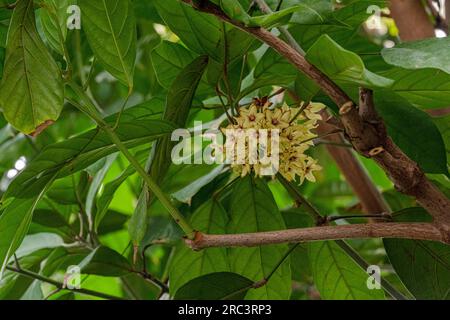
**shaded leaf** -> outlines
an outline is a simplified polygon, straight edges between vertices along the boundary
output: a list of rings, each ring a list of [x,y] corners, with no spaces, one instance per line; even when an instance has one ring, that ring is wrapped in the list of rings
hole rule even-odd
[[[121,82],[126,85],[131,89],[133,86],[133,79],[136,56],[136,23],[134,15],[133,4],[130,0],[78,0],[82,14],[82,24],[91,47],[94,52],[96,57],[109,72]]]
[[[389,134],[396,144],[427,173],[448,173],[445,146],[443,139],[437,127],[433,122],[432,118],[426,113],[413,107],[406,100],[392,92],[387,90],[375,91],[374,99],[377,110],[385,121]]]
[[[93,250],[84,260],[80,262],[79,266],[82,273],[87,274],[91,274],[104,276],[111,277],[119,277],[127,275],[131,272],[132,268],[129,262],[121,255],[115,251],[107,247],[101,246]]]
[[[49,45],[60,54],[64,54],[64,44],[60,41],[65,41],[67,34],[67,20],[69,16],[67,10],[70,4],[74,2],[74,0],[44,0],[43,3],[44,7],[40,11],[40,16],[43,29],[45,35]]]
[[[6,50],[5,66],[2,80],[0,84],[0,105],[7,121],[19,130],[27,134],[38,133],[52,122],[58,118],[63,106],[63,85],[60,70],[37,33],[33,4],[33,0],[19,0],[14,10],[8,33],[8,40]]]
[[[450,299],[450,247],[444,244],[430,241],[423,241],[404,239],[384,239],[383,242],[389,259],[397,274],[410,292],[418,299],[429,299],[446,300]],[[424,209],[420,208],[409,208],[393,214],[394,221],[403,222],[417,222],[430,221],[430,217]]]
[[[306,56],[307,60],[313,64],[337,83],[341,85],[358,85],[370,88],[385,87],[392,85],[393,81],[373,73],[366,69],[362,60],[358,55],[343,48],[327,35],[323,35],[314,43],[308,51]]]
[[[406,69],[416,69],[431,68],[438,69],[450,74],[450,59],[448,55],[448,50],[450,46],[450,39],[447,37],[443,38],[436,38],[398,44],[392,48],[386,48],[381,51],[384,60],[388,63]]]
[[[322,241],[308,244],[309,248],[308,250],[314,282],[321,295],[322,299],[341,300],[363,300],[384,299],[384,292],[381,290],[372,290],[368,289],[367,284],[368,274],[349,256],[333,241]]]
[[[170,273],[170,290],[178,295],[177,290],[186,283],[191,280],[204,275],[216,272],[224,272],[229,271],[226,248],[212,248],[203,250],[196,252],[182,244],[176,248],[176,253],[171,264]],[[209,234],[221,234],[225,233],[226,223],[227,217],[226,213],[220,204],[215,199],[211,199],[198,208],[191,218],[189,223],[197,230]]]
[[[206,275],[193,279],[178,290],[174,298],[178,300],[238,300],[242,300],[253,283],[251,280],[235,273],[225,272],[219,272]]]
[[[264,180],[247,176],[237,182],[234,186],[231,198],[230,221],[228,229],[228,233],[242,233],[266,231],[279,230],[285,229],[284,222],[271,193]],[[254,281],[259,281],[267,277],[280,260],[288,249],[286,245],[270,245],[254,248],[231,248],[229,251],[229,259],[231,271],[245,276]],[[291,277],[289,263],[285,262],[277,269],[268,283],[264,287],[250,291],[246,297],[248,299],[288,299],[291,291]]]

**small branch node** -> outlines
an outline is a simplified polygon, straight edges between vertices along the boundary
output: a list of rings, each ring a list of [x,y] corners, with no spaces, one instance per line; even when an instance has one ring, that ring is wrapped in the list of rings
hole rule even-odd
[[[377,147],[376,147],[370,150],[368,153],[370,157],[374,157],[380,154],[386,150],[381,146]]]
[[[204,234],[199,231],[195,231],[195,234],[193,239],[192,240],[187,238],[185,238],[185,242],[188,247],[189,247],[194,251],[200,251],[202,248],[200,244],[204,239]]]
[[[351,111],[354,107],[355,106],[353,102],[351,101],[347,101],[349,102],[344,103],[339,110],[339,113],[341,116],[346,114]]]

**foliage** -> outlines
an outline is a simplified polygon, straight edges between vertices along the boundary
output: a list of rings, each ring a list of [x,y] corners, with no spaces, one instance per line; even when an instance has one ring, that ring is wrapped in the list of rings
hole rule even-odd
[[[386,299],[395,298],[450,299],[450,250],[447,245],[426,241],[400,239],[336,241],[321,241],[305,244],[275,244],[251,247],[215,248],[193,251],[184,243],[184,236],[192,237],[192,230],[218,235],[272,231],[314,226],[316,214],[335,217],[336,224],[367,222],[359,200],[328,152],[326,138],[310,131],[317,128],[317,116],[297,100],[325,105],[332,115],[339,109],[315,84],[277,52],[244,31],[177,0],[0,0],[0,265],[0,299],[89,299],[96,298],[157,299],[164,293],[175,299]],[[372,89],[378,114],[383,118],[392,139],[446,195],[450,197],[449,164],[450,127],[449,116],[433,117],[427,111],[450,106],[450,76],[447,38],[399,44],[392,49],[383,48],[383,41],[397,41],[396,35],[375,33],[366,27],[368,5],[387,6],[386,1],[374,0],[335,1],[295,0],[266,2],[275,13],[264,13],[247,0],[216,0],[212,2],[230,18],[248,27],[281,28],[290,31],[298,45],[306,51],[305,57],[357,102],[359,86]],[[172,163],[171,152],[176,144],[170,137],[176,128],[193,129],[196,120],[211,128],[236,126],[267,96],[291,118],[309,119],[307,137],[308,146],[300,153],[315,164],[313,176],[307,167],[297,168],[303,179],[286,183],[276,177],[255,177],[254,172],[246,175],[228,165]],[[363,167],[391,207],[395,221],[429,221],[429,214],[410,197],[399,193],[372,160],[360,159]],[[62,283],[69,266],[79,265],[82,288],[90,291],[63,290],[55,293],[53,280]],[[379,266],[388,285],[372,291],[367,286],[367,264]],[[67,9],[71,5],[80,6],[81,30],[66,25],[78,16]],[[24,269],[48,281],[33,281],[22,274]],[[194,141],[202,153],[206,146]],[[289,159],[291,167],[302,163]],[[361,215],[357,221],[347,216]]]

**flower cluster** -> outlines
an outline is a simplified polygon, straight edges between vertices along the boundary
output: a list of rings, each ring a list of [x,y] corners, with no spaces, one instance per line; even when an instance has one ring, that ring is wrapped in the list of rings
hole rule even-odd
[[[278,152],[279,165],[278,172],[289,181],[297,180],[301,185],[305,179],[312,182],[317,181],[313,173],[322,169],[318,164],[316,160],[306,154],[307,150],[314,145],[313,140],[318,136],[311,131],[317,127],[318,121],[322,119],[319,113],[325,106],[318,103],[312,103],[302,110],[298,108],[292,108],[285,104],[281,107],[273,109],[268,101],[263,104],[254,103],[247,108],[241,108],[238,116],[233,118],[235,123],[229,124],[226,129],[234,129],[235,133],[242,130],[255,129],[251,132],[257,132],[261,129],[266,129],[269,136],[276,129],[279,135]],[[249,149],[250,141],[246,141],[245,148],[244,162],[231,161],[233,169],[243,177],[253,171],[256,176],[261,176],[261,173],[264,168],[264,164],[251,162],[249,158],[250,154]],[[267,156],[271,157],[273,142],[269,142],[265,149]]]

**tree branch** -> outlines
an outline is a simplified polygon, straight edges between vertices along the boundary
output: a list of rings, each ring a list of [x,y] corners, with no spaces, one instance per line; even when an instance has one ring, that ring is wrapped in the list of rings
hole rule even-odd
[[[444,237],[440,230],[433,224],[429,223],[370,223],[368,224],[359,224],[332,226],[326,226],[305,228],[253,233],[214,235],[197,233],[196,239],[192,240],[186,239],[185,243],[194,250],[199,250],[212,247],[251,247],[265,245],[285,243],[292,243],[308,241],[333,240],[359,238],[401,238],[438,241],[449,244],[450,240],[448,237]]]
[[[388,135],[385,126],[381,121],[373,123],[362,118],[358,109],[345,92],[341,89],[323,73],[310,63],[296,50],[264,28],[258,27],[248,27],[240,22],[232,20],[224,14],[219,7],[207,1],[201,6],[196,6],[192,0],[180,0],[203,12],[212,14],[221,19],[252,35],[270,46],[318,84],[321,88],[340,108],[341,121],[344,125],[347,137],[357,151],[366,157],[373,158],[384,170],[389,176],[398,190],[406,194],[416,197],[417,201],[433,216],[437,226],[442,231],[442,237],[450,239],[450,200],[428,180],[417,164],[408,157],[396,146]]]
[[[421,1],[401,0],[390,0],[390,6],[391,14],[395,21],[400,33],[400,38],[404,41],[408,41],[432,37],[435,35],[434,27],[427,15]],[[412,22],[414,26],[411,25]]]

